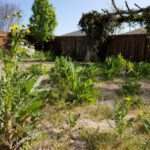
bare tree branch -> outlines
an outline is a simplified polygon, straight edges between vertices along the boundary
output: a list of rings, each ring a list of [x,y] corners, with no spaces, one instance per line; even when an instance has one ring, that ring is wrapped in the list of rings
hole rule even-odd
[[[120,12],[120,10],[115,3],[115,0],[112,0],[112,5],[118,13],[119,10]]]
[[[138,9],[142,9],[140,6],[135,3],[135,5]]]
[[[109,14],[109,11],[106,9],[101,9],[104,13]]]
[[[126,0],[125,2],[126,6],[129,12],[131,11],[131,10]]]
[[[18,18],[15,17],[14,14],[20,11],[20,8],[16,5],[12,3],[0,3],[0,30],[7,31],[8,31],[9,26],[10,26],[16,23],[19,23]]]

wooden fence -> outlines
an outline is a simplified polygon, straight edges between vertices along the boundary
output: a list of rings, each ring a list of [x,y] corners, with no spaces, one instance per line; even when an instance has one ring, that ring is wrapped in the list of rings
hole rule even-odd
[[[54,41],[51,44],[51,48],[53,51],[54,52],[59,55],[68,56],[72,57],[73,59],[80,60],[85,60],[94,59],[95,57],[94,49],[92,45],[86,36],[77,36],[72,37],[70,36],[68,37],[66,36],[67,37],[63,36],[65,37],[59,36],[61,37],[56,37]]]
[[[107,54],[108,56],[113,55],[118,55],[120,53],[127,59],[134,61],[150,61],[150,36],[145,34],[141,34],[139,35],[120,35],[112,37],[107,41]]]
[[[108,39],[106,47],[103,49],[103,53],[105,53],[107,57],[108,56],[114,55],[117,56],[118,54],[122,54],[125,58],[134,61],[150,61],[150,36],[145,34],[141,34],[139,35],[122,35],[112,36]],[[92,52],[95,50],[89,41],[86,36],[78,37],[69,37],[65,36],[67,37],[56,37],[55,39],[51,45],[52,45],[51,49],[56,52],[59,52],[60,55],[70,56],[78,60],[83,60],[96,59],[96,54]]]
[[[150,35],[142,34],[138,34],[140,35],[123,35],[111,36],[108,40],[106,46],[103,50],[101,54],[101,55],[106,54],[106,56],[122,54],[125,58],[134,61],[149,61],[150,63]],[[93,47],[91,43],[86,36],[61,36],[57,36],[53,41],[46,44],[45,45],[46,49],[50,49],[57,55],[69,56],[73,58],[74,59],[82,61],[85,60],[95,60],[96,58],[96,54]],[[7,41],[8,33],[4,32],[0,32],[0,45],[4,45]]]

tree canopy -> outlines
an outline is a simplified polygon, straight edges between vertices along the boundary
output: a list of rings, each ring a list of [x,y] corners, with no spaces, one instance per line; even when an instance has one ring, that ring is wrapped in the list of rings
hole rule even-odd
[[[114,32],[116,28],[121,26],[122,23],[130,23],[128,24],[133,25],[136,23],[145,27],[146,28],[148,33],[150,33],[150,6],[143,8],[136,4],[135,3],[136,9],[131,9],[126,1],[125,0],[126,10],[123,10],[116,6],[115,0],[111,0],[113,8],[113,11],[109,11],[108,9],[102,9],[102,11],[101,12],[95,11],[91,11],[85,14],[83,14],[79,22],[79,26],[81,27],[81,30],[85,32],[89,38],[93,41],[94,45],[99,46],[99,45],[104,43],[110,34],[114,33]]]
[[[56,19],[56,15],[55,10],[52,4],[49,3],[49,0],[35,0],[33,5],[32,8],[33,14],[30,19],[30,23],[29,28],[31,32],[31,35],[39,42],[47,42],[52,39],[56,25],[57,25]]]

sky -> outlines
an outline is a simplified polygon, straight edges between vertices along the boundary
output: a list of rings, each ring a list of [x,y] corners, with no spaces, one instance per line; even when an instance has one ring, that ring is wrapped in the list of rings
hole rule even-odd
[[[56,11],[58,26],[57,26],[55,31],[55,35],[60,35],[78,30],[79,30],[78,23],[83,13],[90,12],[88,11],[94,10],[101,11],[102,7],[104,9],[111,9],[111,0],[50,0],[50,3],[53,4],[54,7]],[[22,24],[26,24],[25,25],[29,24],[29,19],[32,14],[32,10],[31,10],[34,0],[0,0],[2,2],[6,2],[13,3],[19,6],[23,12],[23,15]],[[140,6],[143,7],[149,5],[150,5],[150,0],[127,0],[129,6],[134,7],[135,2],[136,3]],[[124,8],[125,6],[124,0],[116,0],[116,4],[121,8]]]

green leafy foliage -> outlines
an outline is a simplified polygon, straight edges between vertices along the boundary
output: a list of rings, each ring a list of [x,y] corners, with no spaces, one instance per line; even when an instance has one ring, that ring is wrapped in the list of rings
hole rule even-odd
[[[73,114],[69,116],[68,121],[69,127],[72,128],[75,126],[80,116],[80,114]]]
[[[138,5],[136,5],[138,9],[131,9],[126,1],[125,0],[126,10],[123,10],[117,7],[115,3],[115,0],[111,0],[112,2],[113,11],[110,12],[108,9],[102,9],[102,11],[100,12],[94,10],[83,14],[79,22],[79,26],[81,27],[81,30],[85,32],[91,41],[93,41],[94,46],[96,46],[98,50],[104,50],[102,49],[101,48],[102,44],[105,44],[105,42],[108,38],[108,36],[111,36],[117,28],[122,27],[120,26],[124,23],[128,23],[131,27],[131,25],[135,25],[137,23],[142,26],[143,25],[145,26],[148,32],[150,32],[150,20],[149,22],[150,14],[150,6],[148,6],[144,8],[141,9]]]
[[[31,35],[39,42],[47,42],[52,39],[54,32],[54,30],[57,24],[56,20],[56,16],[54,8],[49,2],[49,0],[35,0],[32,7],[33,14],[30,19],[30,23],[29,27],[31,32]]]
[[[134,69],[131,73],[131,76],[138,78],[145,77],[150,77],[150,63],[143,62],[139,62],[141,63],[138,63],[134,65]]]
[[[37,126],[37,122],[39,119],[40,114],[39,111],[42,107],[43,106],[43,102],[39,97],[38,93],[32,93],[32,89],[40,73],[38,74],[35,73],[32,68],[28,69],[29,70],[23,71],[19,70],[19,64],[20,56],[25,52],[20,49],[20,43],[25,35],[26,30],[20,28],[18,25],[13,25],[15,26],[10,27],[11,33],[12,38],[11,43],[10,53],[4,55],[4,59],[3,60],[4,64],[3,69],[3,73],[0,79],[0,135],[0,149],[16,150],[20,149],[25,142],[30,141],[34,138],[33,133],[35,130]]]
[[[104,67],[104,71],[103,72],[106,79],[111,79],[115,77],[117,74],[118,76],[120,66],[120,62],[117,60],[119,59],[117,59],[113,56],[111,57],[107,57],[105,61]]]
[[[123,96],[130,95],[139,95],[140,94],[140,90],[141,84],[137,82],[138,81],[131,79],[127,79],[129,80],[123,81],[125,82],[121,84],[119,90],[118,89],[118,94]]]
[[[103,68],[103,72],[106,79],[112,79],[118,75],[121,74],[123,74],[127,76],[133,69],[134,65],[129,61],[125,60],[123,56],[120,53],[117,57],[113,56],[107,57],[105,61],[104,67]]]
[[[117,22],[112,22],[113,16],[105,16],[96,11],[90,11],[90,12],[83,14],[79,22],[79,26],[81,27],[82,31],[83,31],[87,34],[90,39],[94,44],[94,47],[95,45],[97,49],[100,45],[101,44],[103,44],[106,40],[107,39],[109,34],[111,34],[115,31],[115,27],[119,26]]]
[[[87,68],[84,68],[80,67],[75,64],[69,59],[62,57],[58,58],[57,58],[55,62],[55,68],[54,66],[51,70],[50,77],[50,82],[52,89],[51,88],[51,93],[52,97],[60,100],[62,99],[70,103],[82,103],[86,102],[90,103],[91,102],[95,102],[96,100],[95,96],[97,92],[93,87],[93,83],[92,79],[84,74],[86,72],[85,69]]]
[[[27,141],[32,139],[33,137],[32,133],[36,127],[36,123],[39,117],[39,113],[38,112],[39,108],[43,105],[42,101],[38,99],[38,95],[33,93],[31,93],[32,88],[37,78],[33,78],[31,73],[23,72],[16,71],[7,81],[5,78],[1,78],[0,83],[0,88],[1,86],[0,93],[0,102],[1,100],[0,107],[0,114],[1,112],[0,121],[0,136],[1,142],[0,142],[4,147],[4,145],[9,148],[17,149],[22,146],[23,143]]]
[[[116,126],[115,130],[120,136],[121,138],[123,134],[127,128],[131,126],[134,120],[135,119],[131,118],[128,120],[125,119],[125,118],[127,115],[129,110],[133,104],[131,100],[128,98],[123,99],[122,101],[118,101],[115,108],[114,115],[115,122]]]
[[[96,66],[92,64],[87,64],[89,65],[83,66],[83,71],[81,72],[82,74],[81,75],[85,77],[85,80],[88,79],[96,80],[96,78],[100,73],[100,69]]]
[[[145,107],[143,107],[143,108],[139,113],[139,119],[142,124],[143,127],[146,132],[150,135],[150,112],[149,108]]]

